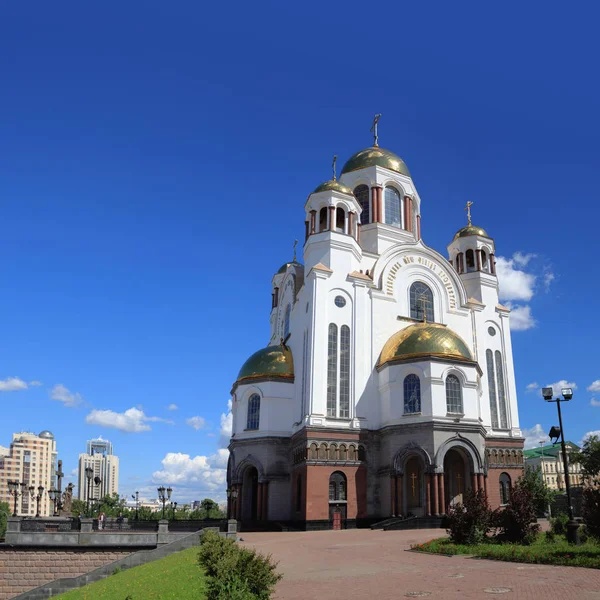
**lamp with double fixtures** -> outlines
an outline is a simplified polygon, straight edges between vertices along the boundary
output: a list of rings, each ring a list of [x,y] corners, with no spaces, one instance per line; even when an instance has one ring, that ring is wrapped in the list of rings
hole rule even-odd
[[[170,500],[172,492],[173,491],[171,487],[165,488],[164,486],[160,486],[157,490],[158,491],[159,499],[163,503],[162,515],[162,519],[165,519],[165,508],[166,502]]]
[[[572,388],[561,388],[562,399],[559,397],[554,398],[553,387],[543,387],[542,392],[544,400],[548,402],[555,402],[557,406],[559,422],[559,427],[553,426],[548,434],[550,438],[558,440],[560,438],[562,454],[568,510],[569,521],[567,523],[567,531],[566,535],[568,543],[577,544],[579,540],[578,529],[579,531],[579,525],[574,517],[571,495],[567,455],[561,409],[561,402],[571,400],[573,396]]]
[[[40,518],[40,505],[43,494],[45,488],[41,485],[39,485],[37,489],[37,495],[35,496],[36,502],[36,518]]]
[[[24,493],[26,485],[25,483],[20,483],[17,481],[13,481],[9,480],[8,483],[9,494],[14,497],[14,504],[13,517],[17,517],[17,501],[18,497]]]
[[[227,488],[226,493],[228,500],[228,518],[232,518],[233,514],[233,505],[237,499],[238,495],[238,491],[237,488]]]

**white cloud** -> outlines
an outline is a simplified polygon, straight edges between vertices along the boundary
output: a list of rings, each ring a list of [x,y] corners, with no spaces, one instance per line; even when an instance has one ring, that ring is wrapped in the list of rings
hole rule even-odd
[[[585,434],[579,442],[579,445],[582,446],[587,439],[591,436],[595,436],[599,438],[600,438],[600,430],[596,430],[594,431],[590,431]]]
[[[229,398],[227,407],[228,405],[227,413],[222,413],[220,419],[220,445],[223,447],[228,447],[232,432],[232,400]]]
[[[178,409],[178,406],[175,404],[173,403],[168,406],[168,410],[173,411]]]
[[[526,386],[526,391],[529,393],[538,390],[540,386],[536,383],[538,382],[532,382]]]
[[[507,301],[506,306],[511,310],[510,317],[510,330],[519,331],[527,330],[534,327],[536,323],[531,313],[531,307],[528,305],[517,305]]]
[[[0,380],[0,392],[7,392],[21,390],[29,388],[26,382],[17,377],[8,377],[4,380]]]
[[[587,391],[594,392],[600,392],[600,378],[599,380],[595,380],[591,385],[587,387]]]
[[[600,407],[600,400],[596,400],[596,398],[595,397],[590,400],[590,405],[594,407]]]
[[[199,455],[192,458],[189,454],[177,453],[167,453],[161,462],[162,470],[153,472],[152,479],[153,483],[162,483],[180,486],[193,486],[198,494],[209,493],[224,488],[226,481],[226,470],[229,451],[222,449],[215,454],[208,457]]]
[[[541,424],[537,424],[530,429],[523,429],[522,432],[525,439],[524,448],[527,449],[531,449],[539,446],[540,441],[548,442],[549,440],[547,433],[543,431]]]
[[[151,427],[146,423],[151,422],[163,422],[171,424],[173,422],[159,417],[149,417],[139,408],[132,407],[122,413],[118,413],[110,410],[92,410],[87,416],[85,422],[89,424],[113,428],[126,432],[135,433],[151,430]]]
[[[199,416],[194,416],[186,420],[186,424],[190,426],[197,431],[205,428],[206,426],[206,422],[204,418]]]
[[[547,384],[543,387],[553,387],[553,393],[554,397],[562,397],[562,388],[568,388],[577,389],[577,384],[573,382],[569,382],[566,380],[561,380],[551,384]],[[541,388],[540,393],[541,395]]]
[[[503,257],[497,257],[496,268],[499,286],[499,295],[502,300],[530,301],[534,294],[534,289],[536,281],[536,276],[519,269],[518,267],[524,267],[534,255],[526,255],[517,251],[510,260]]]
[[[52,389],[50,393],[52,399],[62,402],[64,406],[73,407],[79,404],[83,401],[83,397],[78,393],[71,393],[69,389],[62,384],[56,384]]]
[[[547,293],[552,283],[555,279],[555,275],[551,272],[547,271],[546,273],[545,271],[543,278],[544,288]]]
[[[32,380],[34,381],[30,381],[29,384],[30,386],[37,387],[42,386],[43,384],[42,382],[37,380]]]

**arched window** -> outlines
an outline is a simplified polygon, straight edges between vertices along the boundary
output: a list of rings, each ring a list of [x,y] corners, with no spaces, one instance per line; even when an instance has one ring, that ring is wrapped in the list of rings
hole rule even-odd
[[[426,320],[429,322],[434,322],[433,294],[431,289],[425,284],[419,281],[412,284],[410,290],[410,317],[419,320],[423,320],[423,313],[425,309]]]
[[[482,248],[481,253],[481,257],[482,269],[483,271],[488,272],[488,260],[486,252]]]
[[[339,448],[339,460],[347,460],[347,450],[345,445],[343,444],[341,444]]]
[[[497,404],[496,389],[496,385],[494,371],[494,363],[492,350],[486,350],[487,374],[488,379],[489,399],[492,427],[497,429],[499,424],[498,417]]]
[[[503,374],[503,369],[501,353],[496,350],[495,355],[498,396],[500,419],[500,427],[504,429],[508,428],[507,410],[505,388]]]
[[[329,460],[336,460],[337,458],[337,448],[335,444],[331,444],[329,448]]]
[[[467,272],[472,272],[476,270],[475,267],[475,261],[474,252],[471,248],[466,251],[466,262]]]
[[[421,412],[420,378],[414,374],[409,374],[404,380],[404,414],[412,414]]]
[[[463,414],[463,406],[462,391],[460,381],[456,375],[451,374],[447,376],[446,383],[446,392],[447,412],[450,413]]]
[[[501,505],[505,505],[509,503],[510,499],[511,484],[511,480],[510,476],[506,473],[502,473],[499,478],[500,495],[500,499]]]
[[[259,430],[260,412],[260,396],[257,394],[252,394],[248,402],[247,423],[247,430]]]
[[[329,501],[346,501],[347,497],[347,492],[346,478],[344,474],[336,470],[330,477],[329,484]]]
[[[358,185],[354,190],[354,194],[362,208],[360,219],[361,224],[368,224],[370,221],[369,186],[365,185]]]
[[[339,206],[336,210],[336,231],[341,233],[345,233],[345,227],[346,215],[344,209]]]
[[[340,405],[339,418],[349,418],[350,384],[350,328],[344,324],[341,328],[340,337]]]
[[[401,200],[400,195],[396,189],[392,187],[385,187],[385,223],[393,226],[402,227],[401,208]]]
[[[337,383],[337,374],[338,330],[337,325],[330,323],[328,331],[328,349],[327,372],[327,416],[332,417],[336,417]]]
[[[290,321],[291,309],[291,305],[288,304],[286,308],[284,322],[284,340],[286,339],[290,331]]]
[[[319,213],[319,232],[321,232],[327,230],[327,211],[328,213],[327,207],[322,207]]]

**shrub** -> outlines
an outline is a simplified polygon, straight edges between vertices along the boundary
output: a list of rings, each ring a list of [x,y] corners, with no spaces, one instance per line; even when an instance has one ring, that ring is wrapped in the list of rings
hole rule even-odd
[[[566,535],[567,528],[566,527],[567,523],[569,520],[568,516],[564,513],[558,513],[556,516],[550,519],[551,531],[556,535]]]
[[[523,544],[529,544],[533,542],[539,530],[539,525],[536,524],[535,504],[534,499],[530,491],[523,487],[517,482],[511,491],[510,500],[506,507],[495,512],[495,521],[500,530],[499,539],[505,541]]]
[[[597,539],[600,540],[600,489],[590,487],[583,490],[582,514],[588,535]]]
[[[547,530],[545,533],[545,537],[546,541],[550,543],[554,543],[555,541],[555,533],[551,530]]]
[[[448,510],[447,521],[447,526],[448,532],[453,543],[458,544],[475,544],[483,542],[486,538],[492,526],[492,512],[489,506],[485,492],[482,489],[475,493],[471,491],[467,491],[463,504],[458,504]]]
[[[276,583],[281,579],[281,575],[275,572],[276,565],[269,556],[264,556],[253,550],[241,548],[232,540],[226,539],[220,536],[215,532],[209,531],[202,536],[199,557],[199,561],[205,570],[208,581],[207,600],[224,600],[228,599],[245,600],[253,599],[268,600]]]

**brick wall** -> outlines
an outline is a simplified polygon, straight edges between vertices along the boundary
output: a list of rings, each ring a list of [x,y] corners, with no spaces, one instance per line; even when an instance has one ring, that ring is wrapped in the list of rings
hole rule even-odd
[[[116,551],[110,550],[103,551],[99,550],[90,551],[78,550],[45,550],[31,549],[17,550],[10,548],[1,548],[0,553],[0,600],[7,600],[19,594],[51,581],[65,577],[76,577],[129,555],[131,552]]]

